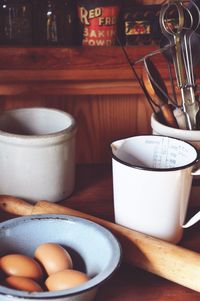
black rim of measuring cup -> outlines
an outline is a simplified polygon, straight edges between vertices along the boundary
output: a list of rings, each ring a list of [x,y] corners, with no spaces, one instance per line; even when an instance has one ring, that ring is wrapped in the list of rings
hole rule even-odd
[[[112,151],[112,158],[120,163],[129,167],[131,167],[137,169],[151,171],[159,172],[168,171],[173,171],[178,170],[185,169],[191,166],[192,166],[199,161],[200,157],[200,150],[196,150],[198,149],[190,143],[186,141],[176,138],[168,136],[160,135],[135,135],[135,136],[124,138],[124,140],[138,137],[153,137],[153,138],[157,137],[161,137],[169,139],[172,139],[190,145],[196,152],[196,158],[191,162],[185,165],[175,167],[163,168],[146,167],[137,165],[135,164],[131,164],[125,161],[120,159],[115,155],[114,155]],[[113,144],[115,142],[114,140]]]

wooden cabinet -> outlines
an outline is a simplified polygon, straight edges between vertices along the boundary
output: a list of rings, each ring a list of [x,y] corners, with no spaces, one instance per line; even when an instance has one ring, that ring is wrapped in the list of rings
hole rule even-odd
[[[142,91],[131,69],[121,48],[117,46],[115,47],[99,47],[49,48],[6,48],[0,48],[0,94],[9,95],[34,94],[32,92],[42,95],[98,95],[141,94]],[[156,49],[156,46],[131,46],[126,48],[128,55],[133,63],[147,54]],[[135,67],[140,76],[142,64],[138,63]],[[159,61],[159,68],[162,69],[164,68],[162,61]]]
[[[39,106],[47,106],[59,108],[69,112],[76,118],[78,124],[77,145],[77,162],[82,163],[101,163],[110,162],[110,142],[115,139],[136,134],[151,132],[150,125],[150,121],[151,109],[144,97],[142,91],[135,78],[128,64],[120,47],[74,47],[70,48],[48,47],[41,48],[35,47],[28,47],[24,48],[16,47],[0,47],[0,89],[1,109],[6,109],[18,107]],[[134,61],[152,50],[153,46],[142,47],[132,46],[127,49],[132,60]],[[126,0],[122,5],[129,5],[130,3],[149,4],[157,4],[162,2],[157,0],[141,1],[134,1]],[[139,74],[142,67],[138,65],[137,67]]]
[[[141,133],[150,133],[150,121],[151,109],[145,99],[141,89],[132,72],[120,47],[94,47],[66,48],[8,48],[0,47],[0,87],[1,109],[7,109],[16,107],[41,106],[47,106],[60,108],[71,113],[76,119],[78,124],[77,145],[77,162],[82,163],[101,163],[110,162],[110,145],[111,141],[123,137]],[[130,58],[134,61],[155,48],[151,46],[147,47],[127,47]],[[141,75],[141,64],[137,64],[137,73]],[[160,65],[162,69],[162,63]]]
[[[150,118],[152,111],[127,61],[121,48],[117,46],[115,47],[73,47],[69,48],[61,47],[46,47],[42,48],[34,47],[28,47],[24,48],[16,47],[0,47],[0,89],[1,109],[6,109],[18,107],[39,106],[44,106],[55,107],[66,111],[72,114],[76,119],[78,124],[77,145],[77,163],[106,163],[110,162],[110,145],[111,141],[120,138],[138,134],[151,133]],[[134,62],[159,47],[157,46],[128,46],[126,49],[131,61]],[[159,57],[156,62],[168,86],[167,74],[165,65]],[[150,0],[148,1],[139,1],[138,4],[158,4],[162,1]],[[141,76],[142,64],[140,63],[135,66],[139,76]],[[126,4],[130,2],[126,0]]]

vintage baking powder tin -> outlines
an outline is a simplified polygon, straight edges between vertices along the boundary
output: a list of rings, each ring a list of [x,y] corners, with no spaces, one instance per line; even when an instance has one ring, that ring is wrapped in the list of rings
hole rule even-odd
[[[96,1],[92,1],[79,0],[78,3],[78,14],[81,24],[83,32],[82,33],[82,45],[91,46],[110,46],[115,44],[116,42],[117,28],[118,18],[120,7],[117,1],[108,1],[102,0]]]

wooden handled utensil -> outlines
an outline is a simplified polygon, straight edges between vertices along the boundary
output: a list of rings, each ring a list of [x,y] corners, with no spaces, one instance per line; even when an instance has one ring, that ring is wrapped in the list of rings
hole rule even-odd
[[[147,58],[144,62],[143,75],[142,73],[144,86],[145,87],[147,92],[151,98],[159,107],[165,121],[167,125],[174,128],[178,128],[178,125],[175,117],[171,108],[168,103],[167,90],[167,89],[164,82],[161,77],[160,73],[156,67],[150,59],[151,58]]]
[[[0,208],[5,211],[13,214],[20,215],[45,214],[65,214],[84,218],[100,224],[110,230],[119,240],[121,244],[124,261],[135,266],[167,279],[196,291],[200,292],[200,255],[196,252],[187,249],[149,236],[102,219],[53,203],[46,201],[40,201],[33,205],[19,199],[9,196],[0,196]]]

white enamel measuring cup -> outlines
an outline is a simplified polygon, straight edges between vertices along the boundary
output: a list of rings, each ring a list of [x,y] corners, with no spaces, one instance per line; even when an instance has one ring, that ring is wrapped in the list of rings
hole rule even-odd
[[[194,171],[198,158],[198,153],[195,147],[184,141],[169,137],[163,136],[143,135],[141,136],[136,136],[116,141],[111,144],[112,152],[113,184],[115,222],[124,226],[173,243],[179,242],[182,237],[183,231],[183,227],[187,211],[193,175],[200,174],[200,170]]]

